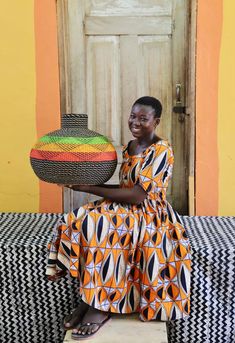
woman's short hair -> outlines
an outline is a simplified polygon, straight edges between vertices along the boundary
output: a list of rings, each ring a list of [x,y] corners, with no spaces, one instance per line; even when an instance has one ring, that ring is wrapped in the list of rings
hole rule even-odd
[[[141,105],[150,106],[154,109],[156,118],[160,118],[161,116],[162,111],[162,107],[161,102],[157,99],[153,97],[148,96],[144,96],[136,100],[133,105],[134,106],[138,104]]]

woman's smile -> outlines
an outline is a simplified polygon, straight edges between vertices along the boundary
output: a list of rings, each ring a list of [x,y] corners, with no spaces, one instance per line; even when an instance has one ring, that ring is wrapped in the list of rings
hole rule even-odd
[[[132,133],[136,133],[141,132],[141,128],[133,127],[131,127],[131,129]]]

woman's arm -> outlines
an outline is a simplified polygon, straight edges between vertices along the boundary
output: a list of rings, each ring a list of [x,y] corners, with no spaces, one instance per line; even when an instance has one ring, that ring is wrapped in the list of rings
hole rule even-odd
[[[107,188],[102,186],[77,185],[73,185],[75,186],[66,186],[75,191],[81,191],[86,193],[90,193],[104,198],[115,202],[120,202],[132,204],[136,204],[136,205],[142,202],[143,202],[147,195],[146,193],[140,186],[136,185],[132,188]]]
[[[108,188],[118,188],[121,186],[118,184],[101,184],[103,185],[99,185],[99,187]]]

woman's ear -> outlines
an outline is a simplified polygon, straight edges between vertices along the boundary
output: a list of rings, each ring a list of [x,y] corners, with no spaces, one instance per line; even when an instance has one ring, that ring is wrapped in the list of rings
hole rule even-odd
[[[156,118],[155,121],[155,128],[159,125],[160,121],[160,118]]]

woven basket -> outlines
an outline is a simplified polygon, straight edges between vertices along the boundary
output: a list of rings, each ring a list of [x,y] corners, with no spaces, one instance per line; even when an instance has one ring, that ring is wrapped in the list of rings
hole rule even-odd
[[[36,175],[42,180],[51,183],[64,184],[93,185],[105,183],[110,179],[116,169],[117,161],[117,155],[114,147],[106,137],[88,129],[87,126],[88,118],[86,114],[71,114],[62,116],[62,128],[47,134],[39,139],[39,140],[30,152],[30,159],[31,165]]]

